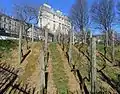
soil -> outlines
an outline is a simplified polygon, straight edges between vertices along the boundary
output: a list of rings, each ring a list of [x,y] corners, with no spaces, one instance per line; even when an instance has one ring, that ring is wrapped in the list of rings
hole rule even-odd
[[[47,94],[56,94],[57,89],[56,88],[54,83],[53,78],[52,65],[51,58],[49,58],[48,65],[48,83]]]
[[[80,92],[81,92],[80,88],[79,83],[76,79],[72,72],[71,73],[71,69],[68,63],[68,61],[64,54],[64,53],[59,45],[57,45],[57,47],[59,51],[63,61],[65,62],[63,63],[66,70],[65,71],[69,79],[68,85],[69,87],[69,91],[75,94],[77,94],[77,92],[79,92],[78,94],[82,94]]]
[[[17,82],[22,82],[25,86],[25,84],[29,84],[28,86],[29,88],[33,88],[36,87],[36,92],[40,90],[40,85],[39,87],[40,83],[40,64],[38,63],[40,52],[40,48],[41,44],[39,43],[33,43],[33,45],[34,47],[30,49],[31,51],[30,55],[29,53],[28,55],[25,59],[20,65],[18,62],[18,50],[17,48],[13,50],[9,53],[11,55],[0,62],[1,63],[5,63],[11,66],[12,67],[13,67],[18,70],[19,70],[18,74],[18,78]],[[25,49],[25,47],[23,47],[24,51],[24,55],[27,51]],[[27,71],[25,70],[27,66],[28,64],[28,68]],[[34,68],[32,68],[32,66],[35,66],[35,71],[34,69],[33,71]],[[32,58],[31,55],[35,57],[36,58]],[[33,49],[34,51],[32,54]],[[29,74],[30,76],[27,75]],[[29,65],[30,63],[30,67]],[[33,60],[34,59],[36,60]],[[29,72],[30,71],[32,72]]]

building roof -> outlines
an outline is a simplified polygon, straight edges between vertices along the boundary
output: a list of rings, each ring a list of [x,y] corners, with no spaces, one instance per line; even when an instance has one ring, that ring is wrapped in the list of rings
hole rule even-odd
[[[64,19],[68,20],[70,19],[59,10],[56,10],[54,9],[49,5],[45,3],[46,4],[43,4],[40,8],[40,10],[44,10],[48,12],[58,16],[63,18]]]

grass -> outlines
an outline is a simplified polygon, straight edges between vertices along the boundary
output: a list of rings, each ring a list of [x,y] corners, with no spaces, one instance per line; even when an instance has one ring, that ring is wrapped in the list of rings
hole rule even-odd
[[[73,62],[75,62],[75,64],[78,68],[79,69],[84,79],[84,77],[88,77],[88,72],[89,70],[88,70],[88,67],[89,67],[89,62],[88,61],[87,58],[82,55],[82,53],[80,53],[79,51],[85,52],[86,55],[87,45],[84,44],[83,46],[81,43],[80,45],[75,45],[76,46],[76,48],[75,47],[72,48],[72,56],[73,56]],[[76,49],[76,48],[78,48]]]
[[[97,58],[97,68],[99,68],[99,69],[103,68],[103,65],[107,65],[106,66],[104,70],[101,70],[111,79],[117,82],[119,82],[118,77],[118,76],[120,73],[120,69],[116,67],[112,66],[114,65],[109,63],[104,64],[106,63],[99,57],[95,57]],[[119,57],[120,59],[120,47],[115,47],[115,59],[120,60]],[[96,48],[97,46],[97,50],[98,50],[103,53],[104,53],[104,45],[98,44],[97,44]],[[111,48],[109,46],[107,49],[107,56],[110,60],[111,59],[110,52],[111,52]],[[85,50],[83,49],[85,49],[84,45],[81,49],[79,46],[77,48],[85,52]],[[74,61],[79,59],[76,58],[76,56],[73,56]],[[80,72],[81,71],[83,75],[85,72],[81,70],[83,70],[85,70],[81,68]],[[102,87],[104,87],[104,84],[102,84]],[[72,54],[77,54],[75,52]],[[80,62],[79,64],[82,66],[82,65]],[[86,68],[85,66],[84,68]]]
[[[18,41],[16,40],[17,41],[13,40],[0,40],[0,51],[6,51],[6,52],[10,51],[11,48],[16,48],[14,47],[18,46]]]
[[[115,44],[115,60],[119,60],[120,62],[120,46],[116,46]],[[102,44],[97,44],[96,46],[98,51],[102,52],[104,55],[104,45]],[[111,61],[112,59],[111,55],[112,53],[112,48],[109,46],[107,49],[107,59],[108,57]]]
[[[32,76],[32,75],[36,70],[36,63],[38,62],[38,58],[40,54],[40,46],[41,48],[40,44],[41,45],[38,41],[38,43],[35,43],[33,44],[31,50],[32,48],[32,51],[28,57],[27,60],[28,63],[26,64],[25,71],[22,77],[21,78],[21,79],[24,83],[26,81],[28,77]],[[24,62],[23,61],[23,63],[24,63]]]
[[[18,46],[18,41],[16,40],[0,40],[0,57],[1,59],[5,59],[11,56],[10,53],[10,52]]]
[[[60,54],[59,53],[61,52],[58,51],[56,46],[58,46],[54,43],[51,43],[49,47],[51,52],[51,54],[50,54],[52,59],[53,73],[53,80],[58,90],[59,94],[67,94],[68,86],[68,76],[67,78],[66,74],[64,70],[65,70],[63,63],[64,63],[61,58]]]
[[[115,50],[115,59],[120,61],[120,46],[117,46]]]

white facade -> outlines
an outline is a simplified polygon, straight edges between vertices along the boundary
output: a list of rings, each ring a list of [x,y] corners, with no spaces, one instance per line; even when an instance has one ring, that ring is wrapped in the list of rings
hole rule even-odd
[[[8,16],[4,14],[0,14],[0,28],[4,28],[4,29],[6,33],[14,34],[18,35],[19,34],[20,26],[20,22],[18,20]]]
[[[9,36],[11,33],[11,36],[14,35],[13,37],[19,37],[19,33],[21,24],[21,21],[14,18],[6,15],[4,14],[0,14],[0,30],[4,29],[2,30],[5,32],[0,32],[0,35],[4,35],[2,34],[7,33]],[[32,38],[32,34],[33,34],[34,39],[39,39],[43,38],[44,34],[43,33],[45,32],[42,32],[42,29],[34,26],[34,29],[32,33],[32,31],[32,27],[29,28],[27,32],[27,37]],[[24,29],[23,28],[22,29],[22,35],[25,36],[26,36],[26,31],[24,30],[26,28],[28,28],[28,25],[26,24],[29,24],[24,22],[23,25],[24,25]],[[31,25],[30,23],[29,25]]]
[[[68,17],[63,15],[62,12],[58,11],[60,10],[55,11],[55,10],[51,8],[52,7],[46,4],[43,4],[40,8],[39,17],[39,21],[38,26],[42,28],[44,28],[49,22],[50,26],[50,32],[54,34],[62,33],[63,34],[68,34],[69,30],[71,29],[71,25],[70,21]]]

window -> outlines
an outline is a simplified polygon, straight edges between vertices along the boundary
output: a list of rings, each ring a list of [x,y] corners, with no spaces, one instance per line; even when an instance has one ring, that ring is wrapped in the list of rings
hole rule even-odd
[[[11,30],[11,26],[9,26],[9,30]]]
[[[16,23],[15,21],[15,25],[16,27]]]
[[[56,15],[54,13],[53,15],[53,19],[56,19]]]
[[[6,17],[4,17],[4,22],[6,22]]]
[[[14,27],[14,31],[16,31],[16,27]]]
[[[44,15],[43,14],[43,12],[40,12],[40,16]]]
[[[11,20],[9,20],[9,24],[11,24]]]
[[[59,23],[59,28],[61,31],[61,23]]]
[[[55,29],[55,24],[54,22],[53,29],[54,31]]]
[[[4,28],[6,28],[6,24],[4,24]]]
[[[0,29],[2,26],[1,25],[3,24],[0,23]]]

